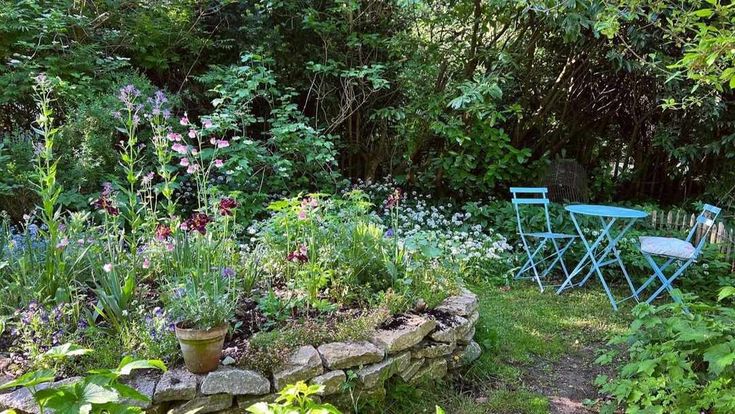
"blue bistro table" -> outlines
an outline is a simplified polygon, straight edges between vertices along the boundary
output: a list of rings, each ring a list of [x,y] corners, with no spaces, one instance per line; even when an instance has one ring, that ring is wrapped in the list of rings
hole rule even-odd
[[[619,241],[637,220],[648,216],[647,212],[627,208],[599,205],[572,205],[564,207],[568,211],[587,252],[557,291],[557,295],[570,287],[584,285],[594,272],[596,273],[615,311],[619,306],[611,292],[603,275],[602,268],[615,263],[620,267],[633,295],[623,300],[634,297],[638,300],[637,293],[616,247]],[[598,217],[602,226],[600,233],[594,241],[590,243],[583,233],[578,221],[578,216],[585,216]],[[573,279],[582,272],[589,261],[591,266],[585,277],[577,284],[572,283]],[[616,236],[612,234],[613,227],[617,221],[625,223]]]

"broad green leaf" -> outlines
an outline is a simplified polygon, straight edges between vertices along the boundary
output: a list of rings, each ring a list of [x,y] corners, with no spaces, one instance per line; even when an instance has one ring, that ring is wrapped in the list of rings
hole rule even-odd
[[[159,369],[165,372],[167,369],[165,365],[162,361],[158,360],[136,360],[132,361],[120,365],[119,370],[121,375],[129,375],[133,370],[140,369]]]
[[[720,375],[724,369],[731,365],[735,362],[735,351],[731,343],[721,343],[712,346],[705,351],[702,358],[709,363],[709,372],[714,375]]]
[[[54,359],[61,359],[72,356],[78,356],[87,354],[93,352],[93,350],[79,346],[75,344],[69,343],[65,343],[65,344],[53,347],[47,351],[44,355],[44,357]]]
[[[55,378],[55,372],[49,369],[40,370],[29,372],[14,380],[6,383],[0,386],[0,390],[8,389],[18,387],[32,387],[43,383],[52,382]]]

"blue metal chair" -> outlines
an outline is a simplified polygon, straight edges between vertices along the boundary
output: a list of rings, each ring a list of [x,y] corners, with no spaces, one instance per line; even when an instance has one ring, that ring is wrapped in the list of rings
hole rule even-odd
[[[676,303],[682,304],[681,300],[678,295],[673,294],[672,284],[692,263],[696,262],[712,229],[721,209],[705,203],[702,213],[698,216],[694,225],[685,240],[675,238],[646,236],[639,238],[641,246],[640,250],[652,268],[654,272],[635,293],[639,294],[656,280],[660,281],[661,285],[648,299],[646,303],[652,303],[665,289]],[[663,272],[674,263],[678,263],[678,268],[668,277]],[[652,256],[667,258],[660,266]],[[696,246],[692,245],[696,234],[699,234],[699,240]]]
[[[523,278],[523,274],[532,269],[533,275],[527,276],[537,281],[540,291],[544,292],[543,278],[559,263],[567,279],[569,274],[563,258],[564,254],[578,236],[570,234],[556,233],[552,231],[549,210],[549,201],[547,197],[548,189],[544,187],[511,187],[512,201],[516,214],[519,235],[528,258],[515,276],[515,279]],[[527,232],[524,228],[521,216],[521,206],[543,207],[545,216],[545,231],[537,232]],[[536,256],[540,254],[550,239],[554,251],[548,256],[541,258],[545,265],[547,260],[553,261],[539,272]]]

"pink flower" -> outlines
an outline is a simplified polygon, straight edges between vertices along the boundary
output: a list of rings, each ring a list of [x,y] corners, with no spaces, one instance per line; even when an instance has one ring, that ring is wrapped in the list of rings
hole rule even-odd
[[[143,269],[149,269],[150,267],[150,260],[147,258],[146,257],[143,261],[142,265]]]
[[[167,138],[170,140],[168,141],[177,142],[181,141],[181,134],[171,132],[167,134]]]
[[[196,138],[197,134],[195,130],[194,129],[190,129],[188,133],[189,138]]]
[[[223,160],[219,159],[215,159],[214,161],[214,165],[218,168],[221,168],[225,165],[224,164]]]
[[[58,242],[56,246],[57,249],[62,249],[68,246],[69,242],[68,238],[65,237]]]
[[[113,269],[113,267],[111,263],[108,263],[103,266],[103,270],[107,273],[110,273]]]
[[[187,115],[186,112],[182,118],[180,118],[180,124],[183,126],[185,126],[189,124],[189,120]]]
[[[172,146],[172,150],[180,154],[185,154],[189,151],[188,150],[187,146],[184,145],[179,143],[174,143]]]
[[[171,252],[172,251],[174,250],[174,246],[173,243],[167,243],[166,246],[167,251]]]
[[[188,167],[190,164],[188,158],[182,158],[180,161],[180,165],[183,166]]]
[[[216,145],[217,143],[216,137],[215,139],[214,137],[210,139],[210,143],[213,145]]]
[[[301,209],[298,214],[298,219],[301,220],[305,220],[307,219],[307,215],[305,210],[303,209]]]
[[[192,174],[198,171],[199,170],[199,166],[195,164],[190,164],[187,169],[187,173]]]
[[[217,143],[217,148],[225,148],[229,147],[229,142],[226,140],[218,140]]]
[[[198,150],[194,148],[194,149],[191,150],[192,155],[196,156],[197,154],[198,156],[199,152]]]
[[[211,120],[209,119],[204,119],[203,122],[203,126],[206,128],[212,128],[213,126],[213,124]]]

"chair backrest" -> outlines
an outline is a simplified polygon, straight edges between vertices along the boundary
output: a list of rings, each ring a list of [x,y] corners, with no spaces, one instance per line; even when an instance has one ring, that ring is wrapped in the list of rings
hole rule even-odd
[[[715,222],[721,211],[721,208],[707,204],[705,204],[702,211],[699,216],[698,216],[694,225],[688,234],[686,240],[693,243],[695,235],[700,238],[696,246],[695,256],[699,255],[711,231],[714,226]]]
[[[519,235],[523,238],[525,233],[522,225],[521,210],[520,206],[542,206],[545,214],[546,231],[551,232],[551,225],[549,211],[548,207],[550,202],[548,198],[548,189],[545,187],[511,187],[510,191],[512,195],[512,201],[516,214]]]

